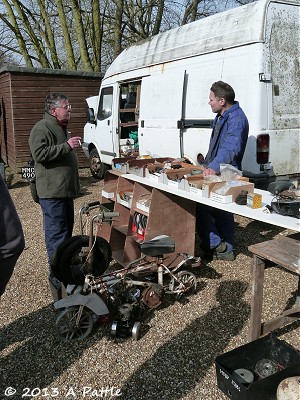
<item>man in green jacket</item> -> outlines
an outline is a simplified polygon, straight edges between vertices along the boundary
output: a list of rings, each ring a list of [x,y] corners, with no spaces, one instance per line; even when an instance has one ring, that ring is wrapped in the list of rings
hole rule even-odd
[[[80,146],[80,136],[70,137],[67,127],[71,112],[71,106],[68,101],[68,97],[59,93],[54,93],[46,96],[44,118],[35,125],[30,133],[29,144],[32,156],[35,162],[36,186],[39,201],[43,214],[43,225],[45,233],[45,239],[48,257],[49,269],[49,282],[53,300],[55,301],[61,298],[61,282],[52,275],[50,264],[52,256],[58,246],[68,238],[72,236],[74,220],[74,204],[73,199],[79,195],[79,178],[77,157],[74,150]]]

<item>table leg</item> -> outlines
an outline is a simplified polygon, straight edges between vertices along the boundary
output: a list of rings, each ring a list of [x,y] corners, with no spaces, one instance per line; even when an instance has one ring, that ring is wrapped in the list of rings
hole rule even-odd
[[[262,314],[263,296],[264,272],[265,268],[265,262],[261,259],[254,254],[251,266],[252,284],[251,312],[250,323],[250,328],[248,337],[249,341],[257,340],[261,335],[262,332],[261,321]]]

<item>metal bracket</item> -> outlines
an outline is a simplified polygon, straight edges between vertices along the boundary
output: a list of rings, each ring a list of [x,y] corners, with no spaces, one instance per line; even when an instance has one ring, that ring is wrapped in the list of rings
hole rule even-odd
[[[259,81],[262,82],[268,83],[271,82],[271,74],[269,73],[259,73]]]
[[[197,128],[210,128],[212,127],[213,119],[182,119],[177,121],[177,127],[178,129]]]

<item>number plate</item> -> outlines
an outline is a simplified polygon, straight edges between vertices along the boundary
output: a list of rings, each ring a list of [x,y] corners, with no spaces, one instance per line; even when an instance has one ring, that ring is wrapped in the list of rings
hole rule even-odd
[[[24,179],[28,180],[32,180],[35,179],[35,174],[34,167],[29,166],[27,167],[22,167],[21,170],[21,174],[23,178]]]

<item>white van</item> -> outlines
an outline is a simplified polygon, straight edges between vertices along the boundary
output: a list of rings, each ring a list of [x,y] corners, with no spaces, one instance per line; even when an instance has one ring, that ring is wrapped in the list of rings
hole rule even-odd
[[[211,130],[211,123],[215,115],[208,104],[208,99],[211,83],[222,80],[230,84],[236,92],[236,98],[249,119],[250,131],[242,166],[244,174],[250,176],[253,182],[264,182],[267,177],[299,176],[299,1],[268,0],[259,1],[208,17],[154,36],[123,51],[109,67],[101,83],[99,96],[87,99],[89,107],[89,119],[84,129],[83,151],[91,161],[91,171],[100,179],[114,158],[135,154],[165,157],[183,157],[195,164],[207,153]]]

